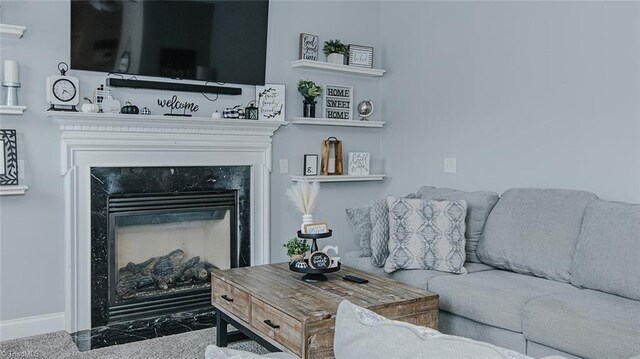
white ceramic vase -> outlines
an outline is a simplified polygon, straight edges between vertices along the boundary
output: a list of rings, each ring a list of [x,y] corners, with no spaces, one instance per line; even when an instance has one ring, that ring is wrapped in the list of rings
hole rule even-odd
[[[302,216],[301,233],[306,233],[304,226],[305,224],[309,224],[313,223],[313,215],[311,214],[305,214]]]
[[[342,54],[332,53],[328,55],[327,56],[327,62],[337,64],[344,64],[344,55]]]

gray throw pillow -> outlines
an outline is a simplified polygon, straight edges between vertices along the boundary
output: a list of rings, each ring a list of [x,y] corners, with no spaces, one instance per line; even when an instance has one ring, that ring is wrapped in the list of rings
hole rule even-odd
[[[384,266],[388,253],[389,230],[388,209],[386,199],[382,198],[371,203],[370,218],[370,222],[372,227],[371,234],[371,254],[372,252],[371,260],[373,265],[379,267]]]
[[[372,255],[371,246],[371,234],[372,228],[370,218],[370,206],[360,206],[362,207],[351,208],[347,208],[346,211],[348,218],[354,230],[359,238],[360,256],[365,257],[369,257]]]
[[[364,308],[355,305],[345,300],[339,304],[335,322],[334,353],[336,359],[367,358],[440,358],[473,359],[481,358],[488,359],[531,359],[531,357],[486,343],[466,338],[443,334],[433,329],[388,319]]]
[[[494,192],[482,191],[466,192],[448,188],[439,188],[428,186],[424,186],[418,190],[418,197],[425,200],[452,201],[463,200],[467,201],[466,233],[466,261],[469,262],[481,263],[477,257],[476,250],[478,243],[488,217],[491,211],[499,200],[498,194]]]
[[[419,199],[411,199],[391,197],[387,197],[387,201],[389,221],[389,240],[388,245],[389,253],[384,266],[385,272],[390,273],[398,269],[422,269],[435,270],[459,274],[467,274],[464,264],[466,256],[465,251],[465,239],[467,204],[465,200],[455,201],[427,201]]]

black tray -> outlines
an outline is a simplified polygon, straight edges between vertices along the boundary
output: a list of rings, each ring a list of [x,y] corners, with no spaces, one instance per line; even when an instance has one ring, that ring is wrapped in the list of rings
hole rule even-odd
[[[318,269],[309,267],[305,268],[299,268],[295,267],[296,262],[292,262],[288,265],[290,270],[298,273],[306,273],[301,279],[307,282],[314,282],[325,281],[329,279],[323,274],[328,273],[332,273],[337,271],[341,269],[341,264],[339,261],[337,266],[329,268],[323,269]],[[308,265],[308,260],[303,261]]]
[[[298,238],[307,239],[318,239],[327,238],[332,236],[332,230],[329,230],[329,232],[313,234],[307,234],[303,233],[299,230],[297,233]]]

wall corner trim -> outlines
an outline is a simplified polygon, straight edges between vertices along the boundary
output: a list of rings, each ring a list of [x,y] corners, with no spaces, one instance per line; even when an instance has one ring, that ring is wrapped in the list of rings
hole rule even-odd
[[[8,340],[48,333],[63,330],[65,326],[65,312],[59,312],[55,313],[41,315],[0,321],[0,341]]]

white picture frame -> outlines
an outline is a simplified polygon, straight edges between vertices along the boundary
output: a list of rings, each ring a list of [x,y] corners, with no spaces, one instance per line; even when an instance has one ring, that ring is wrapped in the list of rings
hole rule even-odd
[[[285,85],[279,84],[266,84],[263,86],[256,86],[256,95],[255,97],[259,113],[258,120],[283,122],[286,120],[285,113]]]
[[[323,91],[323,117],[327,119],[353,120],[353,86],[339,85],[325,84]]]
[[[299,59],[304,60],[319,61],[319,37],[316,35],[305,33],[300,33],[299,40]]]
[[[304,224],[304,233],[307,234],[319,234],[328,233],[329,231],[329,227],[327,222],[319,222],[315,223],[312,223]]]
[[[350,44],[348,47],[348,54],[349,52],[348,61],[348,65],[351,66],[367,68],[373,68],[373,54],[374,48],[369,46],[364,46],[360,45]]]
[[[348,175],[370,175],[370,152],[349,152],[348,157]]]

